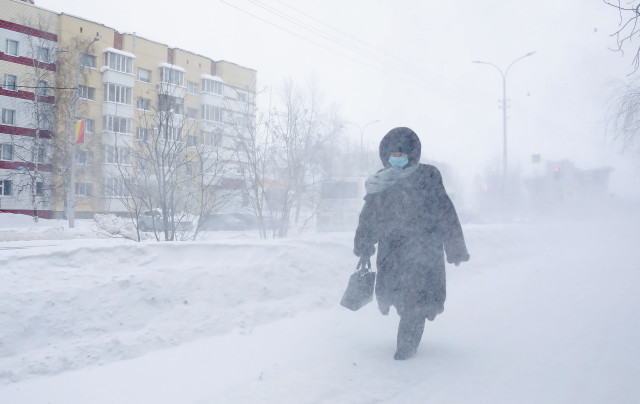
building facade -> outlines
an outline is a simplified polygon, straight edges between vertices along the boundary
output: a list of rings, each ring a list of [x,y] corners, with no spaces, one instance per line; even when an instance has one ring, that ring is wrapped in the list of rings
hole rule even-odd
[[[54,163],[51,157],[55,120],[55,99],[54,92],[57,70],[55,55],[58,44],[58,14],[35,7],[26,2],[2,0],[0,4],[0,72],[2,83],[0,90],[0,107],[2,114],[0,124],[0,211],[52,217],[53,211],[53,179]]]
[[[608,187],[610,174],[613,170],[609,167],[603,167],[592,169],[579,169],[571,161],[562,160],[560,161],[546,161],[543,172],[538,176],[526,179],[526,184],[533,207],[536,212],[544,213],[563,212],[567,210],[572,210],[602,207],[610,198]]]
[[[38,97],[39,86],[34,85],[31,91],[16,92],[14,82],[21,83],[39,53],[31,51],[32,58],[25,52],[10,56],[0,53],[0,70],[8,75],[0,94],[3,110],[8,110],[7,123],[15,115],[9,130],[4,123],[0,130],[5,138],[23,130],[32,138],[40,121],[49,126],[40,130],[40,136],[49,142],[49,150],[39,167],[32,163],[27,170],[49,173],[33,194],[44,193],[39,207],[42,217],[64,217],[71,203],[76,218],[89,217],[96,213],[124,213],[130,210],[126,197],[133,192],[128,180],[150,161],[139,158],[149,146],[151,137],[164,139],[163,148],[172,140],[183,149],[185,155],[202,156],[202,149],[210,150],[204,159],[215,160],[217,165],[192,158],[185,159],[185,183],[196,177],[195,173],[218,168],[220,160],[228,164],[216,189],[233,191],[243,187],[240,178],[231,167],[242,163],[241,155],[236,151],[244,133],[252,124],[255,112],[256,71],[225,61],[219,61],[179,48],[174,48],[131,33],[123,33],[99,23],[62,13],[57,14],[17,0],[0,0],[0,23],[4,24],[1,40],[5,50],[14,51],[15,46],[11,38],[20,37],[18,48],[25,48],[28,35],[42,37],[48,41],[48,67],[52,77],[47,83],[50,90]],[[34,211],[14,182],[4,186],[0,210],[27,213]],[[7,152],[0,161],[0,180],[8,181],[9,173],[14,177],[27,171],[11,154]],[[50,103],[54,118],[39,119],[16,100],[24,98]],[[76,143],[75,121],[84,120],[84,142]],[[34,30],[33,21],[46,20],[49,30]],[[158,173],[150,173],[156,181],[163,181]]]

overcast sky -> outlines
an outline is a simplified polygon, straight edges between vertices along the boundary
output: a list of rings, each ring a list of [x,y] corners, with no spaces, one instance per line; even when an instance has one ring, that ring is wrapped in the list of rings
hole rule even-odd
[[[139,36],[199,53],[217,60],[226,60],[258,70],[259,87],[277,87],[284,77],[291,77],[302,86],[314,77],[322,87],[327,102],[337,102],[344,118],[357,124],[349,127],[353,140],[359,143],[360,127],[379,119],[365,130],[365,146],[373,151],[384,134],[394,126],[409,126],[417,132],[423,142],[423,157],[452,164],[459,175],[471,176],[485,172],[488,166],[500,167],[502,159],[502,114],[497,101],[503,97],[500,72],[492,66],[471,63],[475,60],[490,62],[504,69],[514,60],[532,51],[537,53],[514,64],[507,75],[509,160],[511,169],[530,174],[538,167],[531,163],[531,154],[541,154],[543,161],[567,159],[584,169],[614,166],[611,192],[640,197],[639,169],[631,157],[620,155],[604,134],[607,104],[611,96],[612,86],[632,71],[631,58],[607,49],[615,45],[610,35],[617,28],[618,14],[599,0],[466,0],[452,1],[386,0],[183,0],[179,2],[164,0],[111,0],[106,3],[70,0],[35,0],[38,6],[99,22],[122,32],[135,32]]]

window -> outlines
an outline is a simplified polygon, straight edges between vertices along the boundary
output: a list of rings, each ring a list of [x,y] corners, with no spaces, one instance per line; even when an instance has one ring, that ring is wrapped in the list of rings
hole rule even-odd
[[[43,111],[42,113],[36,116],[37,124],[38,124],[38,128],[42,130],[52,130],[53,126],[53,112]]]
[[[234,147],[238,150],[247,152],[246,151],[246,144],[243,142],[239,140],[234,140]]]
[[[187,138],[187,146],[197,146],[197,137],[193,135],[188,135]]]
[[[138,68],[138,80],[143,82],[150,83],[151,81],[151,72],[152,71],[141,68]]]
[[[90,183],[79,182],[75,184],[75,193],[77,197],[90,197],[93,195],[92,188],[92,184]]]
[[[166,67],[161,67],[162,82],[172,84],[178,86],[184,86],[184,72]]]
[[[191,163],[185,165],[185,170],[187,175],[192,176],[197,172],[196,168],[197,168],[196,164]]]
[[[112,102],[121,104],[132,105],[132,88],[112,83],[104,83],[104,101]]]
[[[89,100],[95,100],[95,88],[86,86],[84,85],[79,85],[78,88],[79,94],[79,98]]]
[[[88,133],[94,133],[95,131],[95,121],[92,119],[86,119],[86,118],[84,119],[85,123],[85,132]]]
[[[36,182],[36,196],[40,196],[40,197],[44,196],[44,182]]]
[[[158,108],[163,112],[167,112],[173,110],[173,113],[183,115],[183,110],[184,100],[181,98],[170,96],[162,93],[159,97],[159,103]]]
[[[202,119],[210,121],[218,122],[222,122],[222,108],[214,106],[206,105],[202,105]]]
[[[202,91],[206,93],[216,94],[219,95],[223,95],[224,88],[224,84],[222,82],[214,80],[208,79],[202,79]]]
[[[246,103],[248,98],[247,93],[241,91],[237,91],[237,99],[239,102],[243,102]]]
[[[13,159],[13,147],[12,145],[8,143],[3,143],[5,144],[0,144],[0,160],[8,161],[12,161]]]
[[[104,159],[105,163],[113,164],[117,163],[117,152],[115,146],[106,145],[105,147],[104,145]]]
[[[198,119],[198,112],[197,108],[187,108],[187,117],[191,119]]]
[[[7,39],[6,41],[6,45],[5,52],[6,54],[14,56],[18,56],[19,50],[19,42],[15,40]]]
[[[210,146],[222,146],[222,133],[218,132],[203,132],[203,141],[205,145]]]
[[[17,86],[18,84],[18,80],[16,75],[9,74],[5,73],[4,76],[3,83],[3,87],[5,90],[16,91],[18,90]]]
[[[239,128],[245,128],[248,126],[247,123],[247,117],[243,115],[238,115],[240,116],[236,116],[236,126]]]
[[[198,94],[198,83],[189,81],[188,84],[188,92],[191,94]]]
[[[93,152],[91,151],[86,151],[78,150],[76,153],[76,164],[78,165],[91,166],[93,163]]]
[[[164,127],[161,134],[163,139],[165,140],[178,141],[182,141],[182,128],[170,127]]]
[[[104,149],[105,154],[104,159],[105,162],[111,164],[117,164],[130,165],[131,161],[131,157],[130,148],[126,146],[114,147],[116,146],[106,145]]]
[[[147,111],[150,110],[150,104],[151,100],[147,98],[139,97],[137,97],[137,101],[136,104],[138,109],[147,110]]]
[[[50,61],[50,53],[49,48],[43,47],[38,47],[37,52],[37,60],[42,62],[49,63]]]
[[[125,188],[125,184],[122,179],[110,177],[105,179],[104,193],[106,197],[126,197]]]
[[[80,57],[80,64],[82,67],[91,68],[95,68],[96,64],[96,57],[92,55],[84,54],[83,53]]]
[[[104,116],[103,127],[105,131],[109,131],[119,133],[132,133],[132,120],[127,118],[120,117],[114,116]]]
[[[119,147],[118,150],[118,156],[121,164],[131,165],[131,148],[129,147]]]
[[[148,139],[151,132],[151,130],[147,128],[141,127],[137,127],[136,130],[136,139],[141,142],[146,142]]]
[[[43,80],[39,80],[36,85],[35,91],[34,91],[37,96],[41,96],[46,97],[48,93],[48,82]]]
[[[46,153],[47,151],[45,146],[41,145],[37,148],[37,152],[36,149],[32,150],[32,156],[31,161],[33,162],[37,161],[37,163],[44,164],[46,161]]]
[[[11,125],[15,126],[16,111],[12,109],[8,109],[4,108],[2,110],[2,121],[1,119],[2,124],[7,125]]]
[[[109,66],[110,69],[121,72],[126,73],[132,74],[133,59],[131,57],[117,53],[111,52],[107,52],[104,54],[105,58],[105,66]]]
[[[12,195],[12,181],[10,180],[0,180],[0,196],[8,196]]]

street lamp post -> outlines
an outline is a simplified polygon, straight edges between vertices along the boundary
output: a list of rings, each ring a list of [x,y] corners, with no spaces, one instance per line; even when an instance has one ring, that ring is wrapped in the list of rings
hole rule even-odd
[[[78,60],[75,88],[76,93],[73,112],[73,125],[70,125],[69,132],[69,137],[71,141],[71,150],[70,173],[68,197],[68,214],[69,228],[74,228],[75,212],[75,166],[76,144],[76,139],[74,138],[75,124],[77,121],[79,94],[79,82],[81,70],[81,57],[88,52],[89,47],[94,43],[100,40],[101,36],[97,34],[91,42],[86,47],[83,52],[79,55]]]
[[[365,124],[364,126],[361,126],[353,122],[345,122],[356,126],[360,129],[360,170],[364,170],[364,148],[363,143],[364,133],[367,127],[370,125],[380,122],[380,120],[375,120]]]
[[[481,61],[473,61],[473,63],[486,64],[495,67],[500,73],[502,77],[503,89],[502,110],[503,108],[503,175],[505,182],[507,178],[507,96],[506,81],[507,75],[511,67],[517,62],[525,58],[534,55],[535,51],[529,53],[516,59],[508,65],[508,66],[504,71],[499,67],[493,63]]]

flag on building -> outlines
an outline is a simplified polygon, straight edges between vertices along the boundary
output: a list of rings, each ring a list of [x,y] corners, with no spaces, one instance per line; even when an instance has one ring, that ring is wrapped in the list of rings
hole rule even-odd
[[[76,124],[75,139],[76,144],[79,143],[84,143],[85,124],[85,120],[78,120]]]

